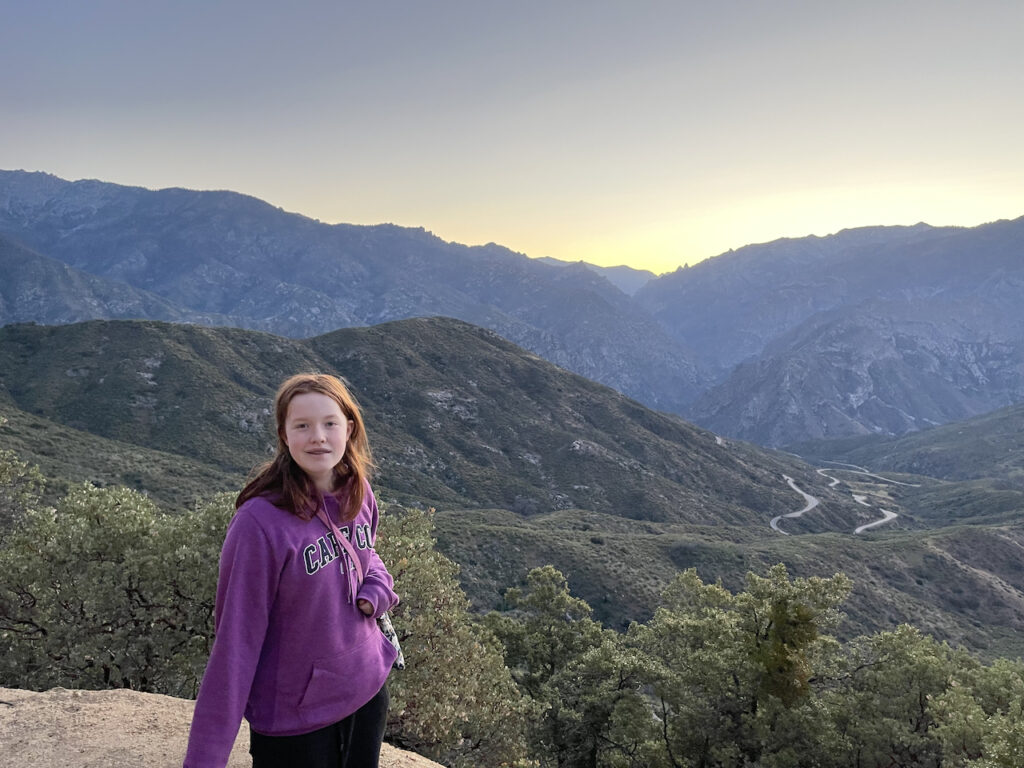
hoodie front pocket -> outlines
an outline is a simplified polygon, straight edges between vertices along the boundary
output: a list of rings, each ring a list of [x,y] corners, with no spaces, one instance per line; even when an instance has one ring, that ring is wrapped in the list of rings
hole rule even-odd
[[[379,689],[386,671],[382,674],[383,661],[380,657],[375,636],[343,654],[315,660],[311,677],[299,703],[300,712],[303,719],[314,725],[325,724],[339,720],[355,711],[373,696]]]

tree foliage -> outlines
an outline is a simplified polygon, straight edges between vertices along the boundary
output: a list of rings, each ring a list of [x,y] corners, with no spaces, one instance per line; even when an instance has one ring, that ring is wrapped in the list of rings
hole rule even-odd
[[[505,645],[505,659],[522,690],[531,698],[538,710],[538,719],[529,731],[534,756],[542,765],[577,766],[596,766],[606,752],[617,748],[610,735],[614,714],[626,699],[636,695],[640,680],[631,664],[631,656],[622,649],[620,636],[591,619],[591,608],[582,600],[571,596],[565,577],[550,565],[530,572],[524,589],[514,588],[507,591],[506,600],[513,612],[509,615],[489,614],[488,623]]]
[[[514,764],[525,755],[524,735],[528,704],[520,694],[503,660],[501,646],[491,632],[473,620],[469,612],[469,602],[457,581],[458,567],[434,549],[432,513],[409,509],[400,514],[386,514],[382,519],[377,548],[395,579],[395,589],[402,598],[392,615],[408,667],[390,678],[389,685],[392,701],[388,725],[389,740],[453,766],[496,766]]]
[[[620,634],[600,626],[585,601],[571,595],[566,577],[550,566],[531,571],[523,586],[507,591],[507,610],[475,621],[458,581],[458,567],[435,550],[431,512],[397,509],[384,516],[377,544],[403,599],[394,614],[409,666],[391,677],[390,739],[451,766],[537,765],[570,768],[1017,768],[1024,764],[1024,662],[1001,659],[989,664],[907,626],[843,641],[834,636],[851,583],[845,577],[793,579],[781,565],[763,575],[747,574],[744,589],[736,593],[702,581],[693,569],[676,575],[651,620]],[[0,451],[0,510],[11,523],[0,543],[0,685],[40,689],[56,686],[95,688],[121,687],[179,695],[194,695],[209,653],[218,554],[234,505],[223,495],[180,515],[163,514],[144,494],[121,488],[74,487],[54,508],[43,507],[39,472]]]
[[[1024,729],[1020,717],[1024,704],[1024,664],[1003,660],[987,665],[908,626],[842,643],[832,635],[841,617],[839,610],[852,585],[846,577],[791,579],[782,565],[762,575],[747,574],[744,590],[733,594],[716,584],[705,584],[693,570],[680,573],[664,593],[661,606],[647,624],[634,624],[621,636],[592,625],[586,604],[570,595],[564,576],[550,567],[531,571],[525,588],[509,591],[510,612],[487,619],[506,644],[506,658],[522,688],[545,711],[530,745],[540,765],[630,768],[949,768],[1002,768],[1024,765]]]
[[[828,747],[828,732],[810,725],[817,711],[811,701],[820,670],[833,646],[821,633],[837,621],[837,607],[850,589],[847,578],[789,580],[785,568],[777,565],[764,577],[747,574],[745,591],[733,595],[718,585],[704,584],[692,569],[678,575],[665,592],[662,606],[647,625],[634,625],[629,632],[629,642],[647,657],[653,675],[648,679],[654,720],[639,748],[637,765],[706,766],[775,765],[788,755],[817,753]]]
[[[29,507],[18,511],[18,522],[0,545],[0,685],[41,690],[56,686],[93,689],[124,688],[182,696],[196,694],[212,642],[213,610],[219,552],[233,509],[231,496],[225,494],[184,514],[164,514],[143,494],[124,488],[97,488],[86,485],[74,489],[54,508],[40,507],[37,495],[22,495]],[[385,517],[378,543],[393,572],[403,601],[395,612],[408,667],[390,678],[393,701],[389,733],[396,741],[455,766],[514,765],[523,755],[526,705],[503,662],[499,641],[469,615],[467,599],[458,584],[456,566],[434,550],[430,515],[416,511]],[[0,478],[14,478],[13,486],[32,474],[10,457],[0,457]]]
[[[145,496],[125,488],[100,489],[84,486],[72,490],[55,508],[35,508],[25,512],[0,549],[0,642],[3,651],[0,672],[4,684],[37,689],[55,686],[87,688],[121,687],[183,696],[195,693],[208,655],[218,544],[227,520],[225,504],[215,502],[196,509],[193,514],[174,518],[162,515]]]
[[[20,460],[14,452],[7,450],[0,450],[0,543],[4,539],[7,533],[27,511],[39,505],[45,485],[44,479],[38,468]],[[4,425],[8,419],[0,416],[0,426]]]

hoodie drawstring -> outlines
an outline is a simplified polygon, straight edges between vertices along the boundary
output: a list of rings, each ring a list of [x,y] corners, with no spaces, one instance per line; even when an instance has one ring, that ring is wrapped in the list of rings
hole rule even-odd
[[[348,549],[340,539],[344,535],[334,524],[321,501],[317,511],[317,516],[328,527],[328,532],[333,534],[334,541],[333,545],[340,563],[340,568],[348,588],[350,604],[355,605],[357,592],[359,587],[357,565],[352,559]]]

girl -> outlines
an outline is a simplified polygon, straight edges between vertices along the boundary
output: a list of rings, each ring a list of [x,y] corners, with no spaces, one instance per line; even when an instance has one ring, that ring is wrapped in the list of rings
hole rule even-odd
[[[215,610],[215,639],[194,711],[184,768],[224,768],[244,714],[250,725],[253,768],[370,768],[378,765],[388,703],[385,681],[397,653],[378,628],[375,619],[398,602],[392,579],[374,549],[379,512],[368,482],[372,461],[359,406],[339,378],[320,374],[299,374],[283,382],[275,398],[277,453],[239,494],[221,554]],[[332,527],[338,528],[354,547],[365,579],[357,586],[347,549],[337,543]]]

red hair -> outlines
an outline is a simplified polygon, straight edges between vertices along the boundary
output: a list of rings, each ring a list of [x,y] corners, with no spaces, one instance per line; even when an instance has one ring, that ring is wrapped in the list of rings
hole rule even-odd
[[[275,503],[292,513],[307,520],[316,515],[320,495],[313,481],[294,461],[285,442],[285,424],[289,406],[293,398],[300,394],[317,393],[332,397],[352,426],[343,458],[334,468],[335,481],[333,494],[339,501],[342,521],[349,521],[356,517],[364,501],[374,465],[360,409],[357,402],[343,381],[337,377],[327,374],[306,373],[295,375],[284,381],[278,390],[274,402],[277,442],[276,457],[257,468],[252,479],[246,485],[235,500],[236,509],[249,499],[265,495],[274,496]]]

